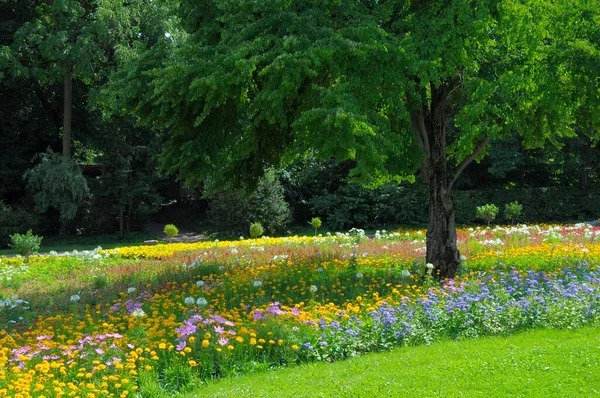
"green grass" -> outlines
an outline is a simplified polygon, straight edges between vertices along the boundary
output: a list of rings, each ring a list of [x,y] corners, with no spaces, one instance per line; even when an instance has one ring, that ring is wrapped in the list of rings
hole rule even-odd
[[[372,354],[332,364],[318,363],[221,380],[195,390],[186,397],[441,397],[585,397],[600,396],[600,328],[584,328],[576,330],[547,330],[529,331],[515,336],[483,338],[458,342],[448,341],[426,346],[401,348],[388,353]]]
[[[86,237],[79,237],[57,238],[59,237],[44,238],[41,245],[39,252],[44,253],[55,251],[59,252],[76,250],[80,251],[85,250],[92,250],[100,246],[104,249],[109,249],[126,246],[141,245],[146,240],[157,239],[149,234],[141,233],[132,233],[121,238],[117,235],[102,235]],[[17,254],[13,249],[0,249],[0,255]]]

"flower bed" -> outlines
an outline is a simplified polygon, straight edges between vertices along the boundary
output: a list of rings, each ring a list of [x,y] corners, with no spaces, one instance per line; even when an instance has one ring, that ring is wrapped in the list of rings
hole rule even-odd
[[[170,279],[155,279],[159,273],[150,273],[136,285],[122,288],[121,293],[112,300],[106,287],[96,286],[96,290],[65,292],[68,298],[65,309],[46,309],[37,319],[27,319],[33,300],[5,297],[0,301],[0,320],[5,326],[0,331],[0,396],[128,396],[140,391],[160,396],[193,387],[205,379],[310,361],[330,361],[401,345],[427,344],[438,339],[454,339],[513,333],[523,329],[544,327],[565,328],[600,323],[600,272],[596,268],[600,247],[582,233],[569,243],[544,243],[541,233],[527,241],[534,244],[509,244],[510,234],[505,235],[502,251],[488,248],[467,258],[463,266],[467,270],[458,278],[437,283],[427,278],[423,281],[422,240],[418,232],[406,238],[363,240],[352,237],[323,238],[326,242],[308,238],[274,241],[219,242],[220,246],[158,260],[128,260],[136,273],[155,266],[169,273]],[[112,255],[88,260],[109,262],[85,264],[104,270],[111,277],[126,268],[115,264],[126,260]],[[118,282],[109,278],[107,284]]]

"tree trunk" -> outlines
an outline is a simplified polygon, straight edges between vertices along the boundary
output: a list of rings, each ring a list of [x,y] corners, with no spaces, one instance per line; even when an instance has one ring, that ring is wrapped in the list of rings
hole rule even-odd
[[[590,159],[592,142],[590,138],[586,137],[585,136],[584,141],[585,148],[584,146],[582,157],[581,172],[581,186],[584,196],[588,196],[589,192],[589,175],[591,168],[590,163]]]
[[[120,238],[123,238],[124,234],[124,212],[122,208],[119,213],[119,234]]]
[[[427,245],[426,261],[434,265],[434,275],[444,278],[444,277],[453,278],[457,272],[460,260],[460,255],[457,246],[457,240],[455,220],[455,215],[449,192],[443,187],[432,181],[437,179],[433,175],[430,179],[429,196],[429,221],[428,225],[426,247]]]
[[[70,72],[65,80],[64,87],[64,98],[63,121],[63,140],[62,138],[63,146],[63,156],[64,156],[70,159],[71,158],[72,136],[72,76]]]
[[[456,275],[460,261],[460,254],[457,247],[457,240],[455,218],[455,214],[450,194],[450,189],[456,178],[449,181],[447,170],[446,131],[447,118],[445,114],[445,106],[448,93],[443,87],[438,89],[432,88],[432,99],[427,129],[429,145],[428,171],[429,193],[429,217],[426,244],[426,262],[434,265],[434,276],[442,278],[446,277],[452,278]],[[465,167],[461,165],[459,172]]]
[[[126,232],[129,233],[130,233],[130,227],[131,223],[130,223],[132,211],[133,203],[132,205],[132,201],[130,198],[128,205],[127,215],[126,228]]]

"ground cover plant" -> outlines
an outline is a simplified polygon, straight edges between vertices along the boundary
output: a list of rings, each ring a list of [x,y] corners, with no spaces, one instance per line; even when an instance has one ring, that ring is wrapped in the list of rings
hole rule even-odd
[[[583,224],[567,226],[527,226],[465,229],[458,232],[463,255],[461,276],[439,281],[426,275],[423,231],[377,232],[370,240],[359,230],[328,236],[248,239],[235,241],[129,247],[68,256],[31,256],[26,263],[23,258],[3,258],[0,267],[0,396],[125,396],[135,393],[148,397],[188,391],[213,378],[315,361],[331,362],[365,353],[405,346],[428,344],[438,340],[509,334],[532,328],[573,328],[600,323],[600,245],[596,242],[600,228]]]

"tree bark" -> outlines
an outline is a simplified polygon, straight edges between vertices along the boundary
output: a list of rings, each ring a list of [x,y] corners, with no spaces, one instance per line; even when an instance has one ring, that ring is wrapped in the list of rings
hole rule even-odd
[[[448,181],[446,143],[446,120],[443,109],[437,107],[433,96],[432,109],[428,131],[429,143],[428,180],[429,184],[429,218],[426,245],[426,261],[434,265],[434,275],[442,278],[446,277],[453,278],[456,274],[460,260],[460,254],[457,247],[457,240],[455,218],[455,214],[450,194],[450,186]]]
[[[128,203],[127,217],[126,224],[126,232],[129,233],[130,233],[130,227],[131,223],[130,223],[132,211],[133,204],[131,198]]]
[[[63,146],[62,151],[64,157],[71,158],[72,138],[72,76],[70,72],[65,80],[64,87],[64,98],[63,121],[63,137],[62,142]]]
[[[591,169],[590,164],[590,159],[592,142],[590,138],[586,137],[585,136],[584,141],[585,148],[584,146],[582,157],[581,163],[582,161],[581,168],[581,186],[584,196],[588,196],[589,192],[589,173]]]
[[[431,84],[431,98],[430,107],[426,116],[426,122],[428,145],[427,172],[426,178],[429,185],[429,205],[428,226],[426,238],[426,261],[434,266],[434,276],[442,278],[452,278],[456,275],[460,261],[460,255],[457,245],[455,214],[450,193],[451,188],[456,176],[450,182],[447,167],[446,139],[448,118],[446,114],[446,105],[455,87],[446,83],[436,87]],[[458,173],[466,166],[460,166]]]
[[[119,213],[119,234],[120,238],[123,238],[124,234],[124,212],[122,208]]]

